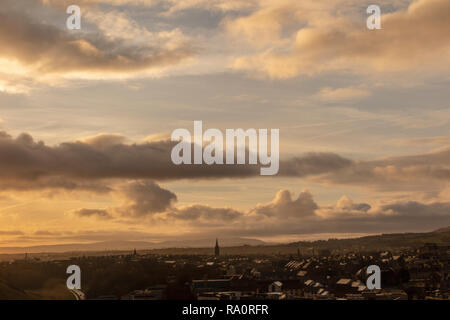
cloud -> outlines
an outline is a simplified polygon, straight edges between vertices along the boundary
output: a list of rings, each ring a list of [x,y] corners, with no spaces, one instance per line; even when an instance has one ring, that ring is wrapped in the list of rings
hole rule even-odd
[[[15,178],[10,176],[0,179],[0,191],[12,190],[17,191],[46,191],[46,196],[51,196],[61,191],[67,192],[76,191],[83,191],[97,193],[107,193],[113,190],[105,181],[87,181],[83,179],[60,177],[62,176],[43,177],[33,178],[35,177],[24,178]]]
[[[47,146],[43,141],[35,142],[31,135],[25,133],[14,138],[3,132],[0,135],[0,152],[2,156],[0,160],[0,176],[2,180],[11,183],[10,188],[23,187],[28,183],[42,186],[46,183],[53,185],[61,184],[62,187],[68,180],[74,183],[74,187],[82,182],[93,187],[93,182],[105,179],[155,179],[159,180],[191,178],[226,177],[245,177],[259,175],[259,166],[253,165],[232,166],[216,165],[182,165],[178,166],[173,164],[170,156],[172,148],[178,142],[164,141],[145,142],[141,144],[123,144],[124,138],[119,135],[102,134],[82,141],[68,142],[55,146]]]
[[[233,19],[226,19],[223,23],[227,32],[234,37],[241,39],[243,38],[250,42],[253,45],[260,48],[279,40],[283,27],[282,18],[287,15],[288,7],[280,8],[276,8],[262,8],[248,16],[240,17]]]
[[[335,218],[340,217],[338,218],[351,217],[357,217],[362,215],[366,215],[372,208],[372,206],[366,203],[354,203],[348,196],[344,195],[339,199],[335,205],[331,206],[324,206],[319,209],[316,213],[323,218]]]
[[[355,203],[347,196],[341,197],[336,204],[329,206],[321,206],[314,201],[312,195],[307,191],[302,191],[294,201],[292,195],[288,190],[280,190],[272,201],[264,204],[259,204],[247,211],[237,211],[230,208],[214,208],[206,206],[191,206],[189,212],[185,212],[186,216],[168,214],[168,220],[162,220],[166,223],[171,221],[179,225],[180,231],[184,229],[180,222],[186,223],[191,226],[200,234],[208,234],[212,228],[215,233],[224,236],[244,236],[265,237],[289,235],[348,233],[371,233],[425,231],[433,230],[441,226],[450,224],[450,202],[430,202],[424,203],[413,201],[393,201],[381,204]]]
[[[345,233],[374,233],[391,231],[432,230],[440,226],[450,224],[450,202],[435,201],[428,202],[406,201],[387,201],[372,204],[355,202],[347,196],[343,196],[332,206],[322,206],[315,202],[311,193],[304,189],[296,198],[287,190],[280,190],[272,201],[258,205],[246,211],[229,208],[219,208],[196,204],[180,207],[168,206],[166,211],[161,213],[158,219],[152,220],[152,224],[161,225],[173,225],[182,230],[188,230],[192,226],[199,234],[207,232],[211,228],[222,235],[231,236],[274,236],[290,234]]]
[[[137,144],[125,144],[126,138],[117,134],[103,134],[73,142],[66,142],[56,146],[48,146],[42,141],[36,142],[31,135],[25,133],[14,138],[3,132],[0,136],[0,151],[2,155],[0,159],[0,176],[4,184],[0,182],[0,186],[12,189],[39,188],[50,187],[68,189],[82,188],[103,191],[109,191],[105,184],[107,179],[143,179],[166,180],[218,178],[243,178],[259,176],[260,165],[237,165],[233,166],[219,165],[173,165],[170,156],[172,148],[177,143],[169,140],[154,140]],[[331,153],[311,153],[303,156],[285,160],[280,162],[280,175],[301,177],[336,170],[350,165],[352,161]]]
[[[150,217],[157,213],[165,212],[173,207],[173,204],[177,202],[177,196],[169,190],[164,189],[154,182],[138,180],[126,183],[120,186],[115,191],[115,195],[123,201],[120,206],[113,207],[105,209],[91,209],[83,208],[74,211],[74,214],[81,217],[97,217],[107,219],[122,217],[129,218],[141,218]]]
[[[315,210],[319,208],[313,199],[312,195],[309,191],[305,190],[300,193],[297,199],[293,200],[291,193],[287,190],[280,190],[276,195],[274,200],[267,204],[260,204],[250,211],[250,214],[261,215],[269,217],[275,217],[279,218],[288,217],[301,217],[314,215]]]
[[[92,137],[81,139],[79,141],[95,147],[101,149],[123,144],[127,141],[126,137],[120,134],[99,134]]]
[[[407,146],[429,145],[443,145],[450,146],[450,137],[444,136],[437,136],[433,137],[417,138],[412,139],[392,140],[392,143],[396,145]]]
[[[176,195],[170,191],[162,188],[159,185],[152,181],[136,181],[126,185],[120,189],[120,193],[125,197],[125,201],[124,205],[116,209],[118,211],[127,216],[131,216],[140,217],[166,211],[167,209],[171,207],[173,203],[177,201]]]
[[[194,55],[194,50],[178,30],[162,31],[158,33],[151,33],[135,25],[122,14],[106,13],[102,16],[91,11],[85,16],[99,27],[97,32],[70,32],[64,28],[42,22],[43,19],[33,15],[29,10],[19,10],[9,0],[0,10],[0,58],[9,60],[13,63],[18,63],[27,70],[29,74],[38,73],[42,76],[50,75],[85,74],[101,74],[103,79],[115,74],[120,75],[133,74],[174,65]],[[116,36],[108,32],[110,26],[114,26],[113,22],[120,23],[121,27],[129,27]],[[130,29],[143,35],[142,41],[124,38]]]
[[[305,74],[310,75],[326,71],[351,71],[368,75],[386,72],[425,70],[444,71],[448,68],[450,45],[447,35],[449,30],[448,21],[449,3],[445,0],[418,0],[378,1],[382,8],[382,30],[370,31],[366,29],[366,8],[357,0],[328,0],[312,2],[289,0],[213,0],[158,0],[152,1],[130,0],[82,0],[77,2],[83,9],[83,24],[87,27],[78,32],[67,32],[62,22],[59,26],[53,22],[71,2],[54,0],[32,1],[33,6],[29,9],[29,1],[6,1],[0,10],[0,44],[2,48],[0,56],[11,63],[10,70],[18,63],[37,81],[46,81],[77,78],[113,79],[160,74],[169,67],[182,66],[198,55],[206,53],[198,62],[215,60],[213,69],[223,71],[227,61],[231,60],[231,68],[276,78],[287,78]],[[319,95],[324,99],[343,100],[367,97],[369,93],[361,88],[324,89]],[[189,37],[192,21],[198,18],[195,12],[214,12],[214,21],[224,28],[195,31],[197,36]],[[0,90],[18,93],[28,92],[30,88],[23,79],[24,84],[16,85],[11,81],[0,82]],[[157,22],[156,28],[148,28],[137,14],[140,8],[151,13]],[[216,41],[221,41],[222,51],[211,56],[217,46]],[[205,48],[198,49],[201,42]],[[179,21],[182,12],[184,20]]]
[[[350,185],[371,187],[380,191],[405,190],[424,190],[424,185],[428,191],[435,189],[439,190],[449,182],[450,178],[450,148],[445,148],[439,150],[423,154],[388,158],[378,160],[364,161],[354,161],[348,166],[332,171],[311,178],[318,183],[333,184]]]
[[[347,196],[342,196],[338,201],[336,205],[336,208],[338,208],[342,210],[353,211],[353,210],[366,212],[372,208],[369,204],[363,203],[356,204]]]
[[[321,206],[315,203],[309,193],[305,196],[303,191],[298,197],[307,199],[302,205],[296,201],[292,201],[290,197],[286,197],[287,191],[280,191],[272,202],[265,205],[258,205],[253,209],[242,219],[241,228],[233,226],[233,230],[226,230],[235,235],[258,236],[274,236],[294,234],[347,233],[371,233],[425,231],[433,230],[440,226],[450,224],[450,202],[432,202],[422,203],[414,201],[392,201],[387,204],[379,204],[355,203],[347,196],[341,197],[334,206]],[[275,208],[269,216],[260,210],[262,208]],[[257,219],[252,213],[263,213],[263,219]],[[288,214],[283,211],[286,207],[292,212]],[[283,209],[282,203],[288,204]],[[284,196],[285,200],[280,201]]]
[[[250,8],[256,5],[258,1],[254,0],[78,0],[77,4],[81,6],[109,5],[114,6],[125,6],[148,7],[162,6],[163,8],[169,10],[164,14],[172,14],[191,9],[199,9],[211,11],[235,11]],[[47,5],[56,6],[61,6],[66,7],[74,2],[70,0],[37,0]]]
[[[450,212],[450,203],[446,202],[437,202],[429,204],[425,204],[414,201],[408,201],[406,202],[397,203],[385,205],[384,204],[381,208],[382,211],[399,217],[406,216],[410,217],[412,219],[419,217],[428,216],[433,216],[448,215]]]
[[[222,223],[230,222],[242,217],[243,213],[237,210],[230,208],[214,208],[209,206],[201,205],[196,204],[180,208],[177,208],[169,213],[167,217],[182,220],[208,223],[215,222],[224,222]]]
[[[429,231],[450,223],[450,201],[434,201],[422,202],[409,200],[401,201],[392,200],[370,203],[357,203],[344,194],[334,205],[320,205],[313,198],[312,194],[305,189],[296,197],[287,190],[280,190],[271,201],[257,205],[245,211],[229,207],[215,207],[199,204],[175,207],[176,195],[150,181],[140,181],[127,184],[121,189],[123,193],[118,195],[123,201],[121,205],[106,209],[79,209],[74,212],[81,217],[104,219],[110,219],[116,225],[133,225],[134,231],[130,231],[129,240],[153,235],[155,237],[166,237],[177,230],[177,237],[212,237],[218,234],[222,237],[273,237],[291,235],[308,235],[344,233],[352,234],[394,232]],[[88,233],[83,240],[107,240],[116,239],[117,234],[127,234],[121,229],[114,237],[114,232]],[[66,240],[78,238],[79,234],[61,234],[54,237]],[[8,235],[23,235],[23,233],[4,233]],[[34,236],[48,236],[51,234],[41,233]]]
[[[171,135],[168,133],[155,133],[157,134],[152,134],[144,138],[142,142],[151,142],[166,141],[171,139]]]
[[[23,235],[25,234],[21,231],[17,230],[0,230],[0,235],[5,236],[14,236]]]
[[[83,190],[99,192],[110,192],[113,188],[110,180],[154,180],[158,181],[188,179],[229,178],[247,178],[259,176],[259,165],[173,165],[170,156],[171,151],[176,142],[161,140],[139,143],[125,143],[126,138],[117,134],[102,134],[79,141],[62,143],[55,146],[48,146],[42,141],[37,142],[28,134],[22,134],[14,138],[3,132],[0,136],[0,189],[7,190],[33,190],[44,189]],[[450,149],[446,148],[423,154],[362,161],[349,159],[334,153],[307,153],[302,156],[281,160],[278,177],[300,177],[316,183],[325,184],[363,186],[387,191],[398,190],[423,190],[423,185],[433,188],[440,188],[450,180]]]
[[[25,84],[21,83],[20,82],[20,78],[19,81],[14,81],[18,79],[10,79],[12,78],[7,75],[2,74],[4,73],[0,73],[1,76],[5,78],[1,79],[0,80],[0,92],[10,94],[25,94],[29,93],[30,89],[30,87]]]
[[[147,232],[130,229],[131,230],[115,229],[96,229],[92,230],[71,231],[61,230],[48,231],[46,230],[41,231],[39,230],[30,234],[27,232],[21,232],[16,239],[24,242],[28,241],[34,244],[38,241],[51,239],[53,245],[55,240],[62,242],[72,242],[83,243],[93,241],[124,241],[124,239],[127,241],[150,241],[155,239],[162,239],[168,235],[157,232]],[[53,235],[53,237],[49,235]]]
[[[317,96],[320,100],[327,101],[340,101],[360,99],[368,97],[371,93],[368,90],[356,87],[336,88],[337,89],[327,87],[322,89],[318,92]]]
[[[294,157],[291,159],[280,162],[280,175],[286,176],[305,177],[303,176],[315,175],[332,171],[336,171],[351,166],[353,161],[340,156],[334,153],[322,152],[310,152],[312,153],[307,153],[303,156],[299,157]]]
[[[74,211],[74,214],[80,217],[96,217],[102,219],[111,219],[112,217],[108,211],[109,210],[101,209],[89,209],[83,208]]]
[[[58,236],[62,234],[61,232],[50,231],[46,230],[38,230],[33,233],[33,235],[38,236]]]
[[[181,11],[185,11],[191,9],[198,9],[210,11],[218,11],[222,12],[237,11],[246,10],[252,8],[256,5],[257,1],[253,0],[166,0],[161,2],[165,3],[170,7],[165,14],[168,15],[172,15],[177,13]]]
[[[355,6],[356,2],[337,1],[333,4],[328,1],[312,4],[305,10],[305,5],[295,1],[267,2],[249,15],[228,21],[232,34],[236,28],[241,31],[234,36],[247,38],[251,43],[255,41],[263,45],[274,43],[274,46],[265,46],[257,53],[237,58],[231,66],[236,69],[254,71],[276,78],[288,78],[303,74],[313,74],[325,71],[350,70],[360,73],[395,72],[399,71],[420,70],[428,66],[437,71],[442,70],[444,65],[447,70],[449,63],[450,41],[448,37],[450,30],[450,3],[446,0],[418,0],[412,2],[407,9],[399,9],[382,15],[382,30],[368,31],[365,26],[365,12],[360,8],[359,13],[364,19],[355,19],[355,10],[342,10],[350,4]],[[260,23],[254,23],[261,14],[266,18]],[[266,37],[259,33],[269,33]],[[258,34],[263,38],[258,42]],[[287,33],[292,36],[282,36]],[[297,30],[289,33],[288,30]]]
[[[77,78],[114,79],[161,73],[169,67],[184,65],[192,58],[207,52],[199,61],[211,61],[211,51],[217,47],[211,36],[225,49],[212,59],[222,65],[212,68],[224,71],[224,61],[231,60],[231,69],[243,70],[275,78],[287,78],[305,74],[309,75],[327,71],[351,71],[368,75],[387,72],[422,70],[444,71],[448,69],[450,45],[448,38],[449,3],[445,0],[418,0],[378,1],[382,8],[382,30],[370,31],[366,29],[366,8],[357,0],[328,0],[312,2],[289,0],[226,0],[158,0],[152,1],[130,0],[82,0],[76,3],[87,10],[83,10],[83,23],[87,27],[78,32],[68,32],[62,22],[59,26],[53,22],[71,2],[51,0],[35,1],[21,1],[4,0],[0,13],[0,44],[2,48],[0,57],[9,61],[9,71],[17,64],[36,81],[50,81],[49,77],[68,79]],[[192,26],[183,23],[197,18],[193,12],[212,12],[228,37],[224,37],[220,28],[200,31],[208,31],[208,40],[201,36],[187,37]],[[320,94],[323,99],[344,100],[354,97],[362,98],[368,96],[368,91],[360,88],[325,89]],[[22,78],[22,83],[11,81],[0,82],[0,90],[15,93],[28,92],[30,84]],[[149,6],[156,21],[163,21],[154,28],[148,28],[139,15],[132,15],[141,8],[149,12]],[[185,15],[182,22],[176,20],[181,11]],[[203,43],[205,48],[199,49],[197,43]]]

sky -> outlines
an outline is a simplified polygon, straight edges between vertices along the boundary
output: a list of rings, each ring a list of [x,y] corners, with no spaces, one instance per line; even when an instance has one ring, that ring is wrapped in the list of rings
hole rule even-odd
[[[450,23],[450,1],[446,0],[333,0],[313,1],[275,0],[3,0],[0,9],[0,246],[14,246],[119,240],[159,241],[204,238],[246,237],[272,241],[287,241],[398,232],[426,232],[450,225]],[[194,120],[201,120],[205,129],[269,128],[280,130],[280,171],[274,176],[259,176],[259,168],[249,165],[174,165],[170,159],[172,130],[183,128],[193,131]],[[381,7],[381,30],[368,30],[366,8],[373,3]],[[66,27],[67,7],[74,4],[81,8],[81,30],[70,30]]]

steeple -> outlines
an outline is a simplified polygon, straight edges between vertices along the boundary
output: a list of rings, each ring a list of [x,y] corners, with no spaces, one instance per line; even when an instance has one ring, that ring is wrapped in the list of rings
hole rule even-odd
[[[215,252],[215,257],[218,257],[220,254],[220,250],[218,242],[218,240],[216,237]]]

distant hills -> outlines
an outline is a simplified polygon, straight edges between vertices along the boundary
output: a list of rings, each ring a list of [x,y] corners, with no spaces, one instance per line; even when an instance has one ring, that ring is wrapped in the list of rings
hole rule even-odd
[[[296,255],[299,249],[301,254],[307,254],[317,253],[324,248],[331,251],[348,251],[359,250],[364,251],[391,250],[406,248],[418,248],[427,243],[435,243],[439,245],[450,245],[450,231],[444,231],[444,228],[433,232],[421,233],[407,233],[385,234],[346,239],[334,239],[310,241],[301,241],[285,244],[271,244],[244,246],[230,246],[221,248],[221,253],[234,255],[235,254],[287,254]],[[151,250],[152,253],[165,254],[213,254],[212,246],[205,248],[177,248],[155,249]]]
[[[415,248],[420,247],[427,243],[435,243],[439,245],[450,245],[450,226],[426,233],[407,233],[385,234],[346,239],[334,239],[311,241],[301,241],[285,244],[268,244],[258,239],[234,238],[219,238],[221,253],[226,254],[296,254],[298,249],[307,254],[321,249],[336,250],[383,250],[405,248]],[[21,247],[0,247],[0,254],[49,253],[90,252],[119,251],[130,251],[134,249],[142,251],[165,254],[211,254],[215,243],[215,239],[203,239],[156,242],[138,241],[118,241],[48,245]]]
[[[431,232],[425,233],[405,233],[385,234],[349,239],[331,239],[324,241],[319,240],[312,243],[310,242],[296,242],[289,245],[299,246],[301,247],[314,245],[315,248],[334,249],[341,249],[348,248],[374,250],[379,249],[412,248],[420,247],[427,243],[435,243],[439,245],[450,245],[450,231],[448,227]]]
[[[443,233],[450,232],[450,225],[449,227],[441,228],[434,231],[436,233]]]
[[[57,244],[58,245],[45,245],[22,247],[0,247],[0,254],[38,253],[58,253],[80,251],[114,251],[155,249],[170,248],[200,248],[205,247],[212,248],[215,244],[215,239],[203,239],[176,241],[177,240],[160,242],[134,241],[112,241],[89,243]],[[220,246],[264,245],[266,243],[258,239],[235,238],[220,238]]]

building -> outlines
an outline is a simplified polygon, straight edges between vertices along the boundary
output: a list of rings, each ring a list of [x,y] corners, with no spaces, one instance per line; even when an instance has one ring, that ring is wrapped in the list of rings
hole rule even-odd
[[[282,288],[283,284],[279,281],[275,281],[270,284],[268,288],[268,292],[276,292],[280,293],[282,292]]]
[[[215,252],[215,257],[218,257],[220,254],[220,250],[218,242],[218,240],[216,237]]]
[[[231,285],[231,280],[229,279],[210,279],[208,280],[193,280],[192,283],[192,289],[195,293],[216,292],[226,292],[230,291]]]

